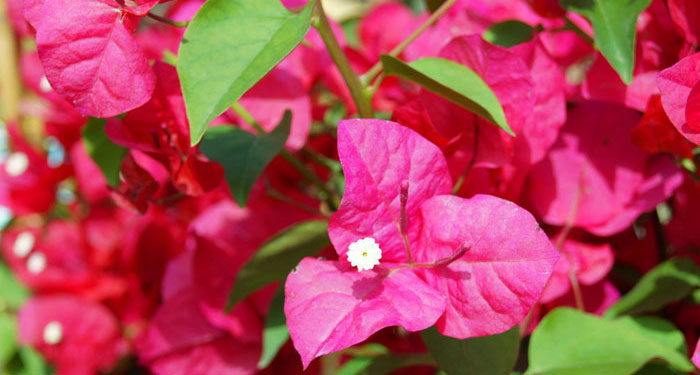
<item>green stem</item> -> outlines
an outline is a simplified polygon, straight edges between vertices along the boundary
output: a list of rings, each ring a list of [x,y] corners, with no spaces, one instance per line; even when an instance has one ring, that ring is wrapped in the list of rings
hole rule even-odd
[[[402,52],[429,27],[432,25],[454,5],[458,0],[447,0],[422,24],[411,34],[403,41],[387,54],[393,57],[397,57]],[[377,75],[381,72],[382,68],[381,62],[378,62],[373,66],[364,74],[361,77],[362,82],[366,85],[372,82]]]
[[[370,99],[365,95],[364,86],[357,75],[352,68],[349,62],[333,32],[320,0],[316,0],[314,4],[312,22],[314,26],[319,32],[326,46],[331,57],[338,68],[348,88],[361,118],[373,118],[374,115]]]
[[[185,28],[189,26],[189,21],[185,21],[183,22],[177,21],[152,13],[148,12],[147,15],[149,17],[160,22],[165,23],[172,26],[177,27]]]
[[[266,194],[271,197],[285,203],[307,212],[328,218],[331,216],[324,213],[319,210],[312,207],[299,202],[286,196],[272,187],[268,186],[266,189]]]
[[[332,207],[332,209],[336,209],[340,201],[336,194],[329,189],[314,172],[293,155],[283,148],[280,153],[280,156],[292,165],[304,178],[315,186],[325,194],[328,202]],[[257,131],[262,134],[267,133],[255,119],[239,102],[235,102],[231,108],[247,123]]]

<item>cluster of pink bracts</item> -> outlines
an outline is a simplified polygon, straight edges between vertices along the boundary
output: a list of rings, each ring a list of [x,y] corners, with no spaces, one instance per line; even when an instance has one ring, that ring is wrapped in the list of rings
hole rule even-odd
[[[65,153],[62,162],[52,163],[19,121],[6,124],[10,153],[0,168],[0,201],[16,218],[2,234],[2,258],[33,295],[18,312],[19,339],[38,350],[61,375],[91,375],[129,363],[147,373],[168,375],[283,374],[319,372],[317,357],[372,339],[402,353],[426,350],[418,338],[382,328],[399,325],[412,333],[435,325],[442,334],[460,339],[504,332],[527,318],[526,335],[547,312],[558,306],[577,306],[601,315],[630,285],[609,275],[615,262],[643,274],[668,256],[685,255],[700,260],[691,249],[700,247],[700,189],[697,172],[682,168],[681,160],[693,159],[693,146],[700,143],[700,3],[692,0],[654,0],[639,18],[633,82],[626,86],[601,55],[577,33],[562,29],[564,12],[554,0],[467,0],[459,2],[402,53],[403,60],[440,56],[470,67],[493,89],[517,138],[439,96],[394,77],[384,78],[373,97],[374,110],[389,113],[393,122],[367,119],[341,120],[336,135],[312,133],[312,122],[321,122],[334,105],[345,106],[347,119],[355,115],[355,104],[316,31],[239,101],[267,131],[273,129],[287,108],[294,114],[286,147],[324,178],[328,172],[299,151],[305,147],[341,161],[346,180],[342,203],[329,219],[329,235],[334,248],[323,251],[327,260],[304,258],[285,282],[285,311],[291,338],[268,368],[259,371],[263,324],[277,284],[262,288],[225,314],[224,307],[238,270],[271,236],[295,223],[323,217],[298,207],[320,205],[303,192],[304,178],[282,159],[274,159],[255,186],[244,209],[234,204],[219,164],[208,160],[190,141],[189,127],[176,69],[164,60],[176,54],[184,30],[142,19],[159,0],[7,0],[15,34],[23,41],[37,40],[35,49],[23,43],[20,65],[22,84],[32,92],[21,101],[21,117],[40,119],[42,133],[59,142]],[[339,26],[336,34],[357,73],[366,71],[427,18],[394,1],[376,6],[359,20],[357,43],[347,43]],[[80,140],[87,116],[108,118],[105,131],[111,141],[129,149],[121,164],[119,186],[110,187]],[[513,19],[541,27],[530,41],[506,48],[487,43],[480,35],[493,23]],[[360,273],[346,260],[349,244],[367,237],[375,239],[382,251],[380,265]],[[700,305],[675,304],[669,309],[692,349],[700,326]],[[204,0],[178,0],[167,3],[169,19],[189,21]],[[664,202],[674,213],[665,226],[655,226],[648,213]],[[249,126],[232,111],[218,117],[211,126]],[[266,194],[270,187],[301,205],[294,205]],[[675,253],[662,254],[660,239],[668,239]],[[591,27],[573,13],[569,15],[587,33]],[[73,192],[70,199],[57,200],[65,190]],[[305,1],[283,1],[289,7],[302,5]],[[402,211],[408,220],[397,224]]]

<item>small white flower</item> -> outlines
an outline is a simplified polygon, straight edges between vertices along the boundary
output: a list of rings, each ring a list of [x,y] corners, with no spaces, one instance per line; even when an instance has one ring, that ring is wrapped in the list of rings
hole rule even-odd
[[[19,234],[15,240],[13,247],[13,253],[18,257],[23,258],[29,255],[35,244],[35,236],[30,232],[26,231]]]
[[[381,260],[382,252],[379,246],[373,238],[367,237],[354,242],[349,245],[349,249],[347,253],[347,258],[351,265],[358,268],[358,271],[369,270],[373,269],[374,266],[380,264],[379,260]]]
[[[5,161],[5,170],[8,175],[13,176],[18,176],[24,173],[28,168],[29,164],[29,160],[26,154],[20,152],[16,152],[9,155]]]
[[[31,273],[38,274],[44,271],[47,265],[47,260],[44,254],[40,252],[36,252],[31,255],[27,261],[27,270]]]
[[[42,92],[48,92],[52,91],[52,87],[49,82],[46,76],[42,76],[41,81],[40,79],[39,87]]]
[[[46,344],[50,345],[54,345],[60,343],[63,337],[63,329],[62,324],[56,321],[52,321],[46,325],[43,331],[43,339]]]

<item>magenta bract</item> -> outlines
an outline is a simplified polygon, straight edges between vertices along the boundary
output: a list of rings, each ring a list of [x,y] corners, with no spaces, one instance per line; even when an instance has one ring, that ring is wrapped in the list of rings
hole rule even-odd
[[[519,322],[536,302],[559,256],[532,216],[525,210],[510,202],[494,197],[482,195],[467,199],[449,195],[451,182],[443,155],[438,148],[413,131],[396,123],[378,120],[343,120],[338,127],[338,150],[347,180],[345,194],[339,210],[330,218],[329,235],[339,256],[339,262],[305,259],[287,278],[285,308],[290,335],[306,367],[313,358],[359,343],[381,328],[398,324],[410,331],[422,330],[435,323],[443,334],[459,338],[488,335],[503,332]],[[372,270],[359,272],[350,266],[345,255],[351,243],[366,237],[373,238],[382,250],[381,264]],[[402,220],[404,209],[408,220]]]

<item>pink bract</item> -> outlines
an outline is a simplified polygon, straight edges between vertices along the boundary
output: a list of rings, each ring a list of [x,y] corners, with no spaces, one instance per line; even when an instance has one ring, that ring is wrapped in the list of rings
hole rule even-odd
[[[313,358],[359,343],[381,328],[398,324],[410,331],[422,330],[437,322],[438,329],[445,335],[460,338],[488,335],[503,332],[519,322],[536,302],[559,256],[532,216],[514,203],[486,195],[478,195],[469,200],[449,195],[451,182],[444,157],[438,148],[410,129],[392,122],[377,120],[342,120],[338,129],[338,151],[347,180],[345,193],[340,208],[330,219],[329,234],[340,261],[305,259],[287,278],[285,308],[290,334],[305,367]],[[382,264],[371,271],[359,272],[349,266],[345,256],[350,243],[366,237],[374,238],[382,250]],[[405,210],[409,219],[405,231],[407,242],[405,247],[401,232],[401,190],[409,192]],[[415,306],[405,305],[411,299]]]
[[[49,81],[54,90],[75,106],[81,114],[99,117],[108,117],[115,116],[144,104],[150,97],[154,87],[155,79],[148,62],[133,36],[134,32],[138,25],[138,18],[134,15],[123,13],[118,3],[114,0],[46,0],[41,10],[41,17],[38,24],[34,23],[37,30],[37,47]]]
[[[673,124],[687,139],[696,144],[700,144],[700,123],[689,123],[690,119],[697,120],[697,116],[694,111],[698,110],[697,97],[697,93],[691,96],[691,93],[697,85],[700,80],[700,53],[696,53],[681,60],[674,65],[660,72],[658,76],[658,84],[661,95],[661,100],[666,113]],[[691,119],[686,118],[690,109]]]

